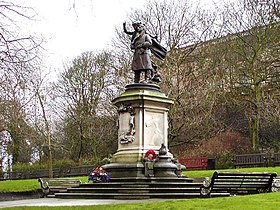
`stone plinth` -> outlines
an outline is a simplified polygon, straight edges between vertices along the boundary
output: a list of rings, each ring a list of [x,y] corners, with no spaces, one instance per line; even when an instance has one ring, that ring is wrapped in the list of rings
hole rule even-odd
[[[118,125],[118,150],[113,156],[111,163],[103,166],[109,173],[111,177],[129,176],[138,177],[144,176],[144,172],[143,157],[148,150],[153,150],[157,153],[163,143],[167,148],[167,153],[166,157],[169,163],[165,162],[155,163],[156,169],[169,167],[166,177],[175,172],[176,168],[175,164],[171,163],[171,159],[173,156],[168,150],[168,112],[170,107],[174,102],[161,92],[158,85],[148,84],[132,84],[126,86],[126,91],[112,101],[113,104],[118,107],[119,116]],[[164,175],[165,173],[156,172],[159,174]]]

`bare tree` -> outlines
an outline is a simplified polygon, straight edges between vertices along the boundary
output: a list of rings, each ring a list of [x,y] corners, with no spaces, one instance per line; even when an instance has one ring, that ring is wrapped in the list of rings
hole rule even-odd
[[[275,14],[275,6],[274,1],[245,0],[235,3],[227,4],[223,10],[223,27],[224,31],[233,35],[229,36],[227,56],[227,70],[234,69],[231,72],[231,85],[233,97],[242,104],[249,122],[249,129],[253,146],[253,150],[259,150],[261,118],[263,111],[263,103],[268,95],[273,92],[266,90],[273,88],[272,81],[275,77],[278,70],[274,67],[279,61],[279,47],[276,45],[280,43],[279,28],[279,18]]]
[[[62,100],[57,103],[63,112],[63,123],[64,121],[63,131],[65,135],[66,144],[75,160],[81,160],[85,158],[93,157],[94,160],[98,160],[99,156],[97,149],[99,144],[102,144],[103,138],[99,138],[103,135],[98,136],[94,133],[98,133],[97,129],[102,129],[102,132],[107,132],[102,128],[98,127],[97,121],[105,115],[110,116],[114,110],[108,107],[110,100],[114,96],[115,84],[117,84],[112,66],[112,57],[110,53],[105,51],[100,53],[87,52],[82,54],[71,62],[66,68],[57,84],[56,90],[57,89]]]
[[[0,1],[0,73],[0,103],[1,131],[4,130],[10,133],[12,140],[12,148],[13,162],[29,161],[27,156],[30,156],[30,149],[32,149],[29,142],[33,140],[34,131],[29,122],[32,116],[28,113],[30,102],[35,98],[31,86],[31,80],[35,75],[33,67],[38,64],[38,57],[40,49],[41,41],[33,36],[25,35],[22,29],[16,24],[20,21],[31,21],[34,14],[35,14],[32,8],[17,5],[9,1]]]
[[[1,59],[0,68],[4,70],[8,71],[12,69],[16,66],[28,63],[34,59],[38,56],[38,50],[40,49],[41,41],[34,37],[30,35],[24,35],[18,32],[20,29],[16,22],[20,21],[31,20],[32,16],[35,14],[32,8],[17,5],[11,2],[5,1],[0,1],[0,15],[1,19],[0,36],[0,61]]]
[[[34,90],[34,97],[37,102],[38,99],[38,105],[40,109],[37,113],[39,117],[41,115],[45,126],[43,127],[46,127],[40,130],[42,134],[45,138],[44,144],[47,145],[48,166],[48,174],[49,178],[53,178],[53,169],[52,158],[53,160],[52,152],[53,146],[51,136],[51,129],[50,120],[47,114],[47,106],[46,108],[47,102],[47,98],[51,96],[49,91],[50,87],[43,87],[44,83],[44,78],[41,78],[41,75],[37,75],[39,76],[32,81],[32,82]],[[37,127],[35,123],[36,129]],[[41,152],[40,149],[39,152]]]

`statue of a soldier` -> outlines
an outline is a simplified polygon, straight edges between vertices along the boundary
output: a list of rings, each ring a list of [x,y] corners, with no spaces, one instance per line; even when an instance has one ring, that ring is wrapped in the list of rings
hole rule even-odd
[[[126,34],[132,35],[131,42],[131,48],[134,52],[132,64],[132,69],[134,72],[134,83],[141,83],[139,82],[147,83],[158,82],[160,81],[160,77],[156,70],[156,66],[152,63],[151,58],[151,51],[157,58],[164,59],[166,55],[166,49],[159,45],[159,43],[145,31],[145,25],[140,22],[136,22],[132,24],[134,31],[132,32],[127,31],[126,27],[126,23],[123,24],[123,29]],[[140,81],[141,72],[144,72],[145,76],[144,81]]]

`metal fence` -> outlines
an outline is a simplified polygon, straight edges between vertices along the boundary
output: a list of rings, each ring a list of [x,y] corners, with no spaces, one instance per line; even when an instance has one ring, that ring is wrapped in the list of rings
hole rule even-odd
[[[40,170],[25,171],[21,171],[9,172],[3,173],[2,177],[0,177],[0,180],[8,180],[27,179],[31,179],[48,177],[48,169],[38,169]],[[53,171],[53,177],[57,177],[55,178],[62,177],[81,176],[89,175],[89,174],[95,167],[95,165],[85,165],[81,166],[76,166],[68,168],[54,168]]]

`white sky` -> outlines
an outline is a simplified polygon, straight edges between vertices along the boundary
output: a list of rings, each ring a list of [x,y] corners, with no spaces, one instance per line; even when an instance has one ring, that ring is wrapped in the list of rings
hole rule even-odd
[[[69,59],[70,60],[86,51],[105,49],[108,45],[114,36],[116,26],[121,26],[124,21],[126,21],[127,13],[132,9],[141,9],[147,0],[16,0],[22,4],[21,5],[33,7],[37,13],[36,17],[37,21],[34,21],[26,27],[24,26],[25,29],[30,31],[31,34],[35,34],[43,36],[47,42],[44,45],[45,51],[44,65],[53,72],[62,68],[64,62]],[[213,2],[213,0],[200,0],[204,5]],[[75,4],[75,8],[73,8],[73,4]],[[214,0],[216,2],[221,0]]]

